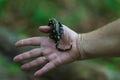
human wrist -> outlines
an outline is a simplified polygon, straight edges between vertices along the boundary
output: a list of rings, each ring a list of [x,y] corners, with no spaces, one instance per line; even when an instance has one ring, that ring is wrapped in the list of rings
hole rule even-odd
[[[99,35],[94,35],[94,33],[92,32],[89,33],[85,33],[79,34],[77,41],[78,50],[79,52],[79,56],[78,60],[82,60],[91,59],[98,57],[102,56],[101,55],[98,51],[98,47],[96,47],[100,45],[100,44],[96,46],[98,38],[94,38]]]
[[[86,59],[86,55],[83,45],[83,34],[78,34],[77,45],[76,43],[78,50],[79,56],[78,60],[82,60]]]
[[[103,37],[101,37],[99,32],[97,31],[93,31],[88,33],[79,34],[79,37],[77,43],[79,44],[77,44],[79,48],[79,52],[80,56],[79,58],[80,60],[91,59],[102,57],[104,56],[105,51],[104,51],[106,47],[105,46],[104,40],[105,41],[104,39],[100,39]]]

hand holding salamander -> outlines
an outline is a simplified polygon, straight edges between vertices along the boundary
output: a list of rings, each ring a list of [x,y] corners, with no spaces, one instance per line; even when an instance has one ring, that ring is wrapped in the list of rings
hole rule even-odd
[[[55,68],[58,66],[72,62],[78,59],[79,57],[79,53],[78,49],[76,45],[77,37],[78,39],[78,34],[67,27],[68,26],[62,25],[57,22],[57,24],[54,22],[56,24],[51,24],[54,23],[50,21],[55,21],[57,20],[50,20],[49,25],[50,26],[40,26],[39,30],[42,32],[47,33],[49,33],[49,36],[34,37],[25,39],[18,41],[15,45],[16,47],[31,46],[41,46],[38,48],[36,48],[26,52],[24,52],[21,54],[17,55],[14,59],[15,62],[20,62],[26,60],[26,59],[35,58],[30,60],[32,61],[25,63],[21,66],[22,70],[28,70],[32,68],[37,67],[41,65],[45,65],[44,66],[35,72],[34,75],[36,77],[38,77]],[[55,30],[56,33],[55,34],[53,30]],[[54,28],[56,29],[51,29]],[[72,48],[71,46],[72,44]]]

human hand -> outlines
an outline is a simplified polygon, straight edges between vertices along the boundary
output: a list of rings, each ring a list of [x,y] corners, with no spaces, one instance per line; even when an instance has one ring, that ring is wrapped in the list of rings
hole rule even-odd
[[[70,29],[64,25],[63,24],[64,33],[61,40],[60,41],[60,45],[58,46],[62,47],[67,48],[70,46],[70,41],[72,44],[72,49],[68,51],[58,51],[55,46],[55,42],[51,39],[48,37],[34,37],[25,39],[18,41],[15,45],[16,47],[29,46],[40,46],[40,48],[36,48],[32,50],[28,51],[18,55],[15,58],[14,56],[14,61],[17,62],[21,62],[21,61],[35,57],[37,57],[37,58],[31,61],[26,63],[21,66],[22,70],[27,70],[41,65],[45,65],[44,66],[33,74],[35,75],[33,76],[38,77],[55,68],[58,66],[73,62],[73,61],[77,60],[79,56],[79,52],[77,46],[77,42],[78,34]],[[49,33],[50,29],[50,27],[48,26],[40,26],[39,30],[42,32],[47,33]]]

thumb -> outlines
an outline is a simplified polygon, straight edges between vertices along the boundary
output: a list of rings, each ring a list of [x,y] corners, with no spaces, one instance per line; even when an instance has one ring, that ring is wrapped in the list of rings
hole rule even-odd
[[[39,29],[39,31],[45,33],[49,33],[51,29],[50,28],[49,26],[40,26]]]

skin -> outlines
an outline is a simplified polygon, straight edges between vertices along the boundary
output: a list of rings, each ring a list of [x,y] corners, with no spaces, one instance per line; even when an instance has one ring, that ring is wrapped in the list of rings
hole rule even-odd
[[[70,63],[77,60],[79,57],[79,51],[77,45],[76,47],[77,42],[78,34],[70,29],[64,25],[63,24],[64,34],[61,39],[59,47],[61,47],[68,48],[72,43],[72,49],[68,51],[62,52],[57,50],[55,46],[55,42],[47,36],[38,37],[34,37],[21,40],[17,42],[16,42],[15,46],[17,47],[30,46],[40,46],[40,48],[36,48],[34,49],[20,54],[15,57],[14,56],[14,61],[16,62],[20,62],[25,60],[28,59],[35,57],[38,57],[33,60],[22,65],[21,68],[23,70],[28,70],[32,68],[34,68],[41,65],[44,65],[41,69],[37,70],[34,74],[35,77],[39,77],[49,71],[57,67],[58,66],[59,66]],[[44,33],[49,33],[50,29],[50,27],[48,26],[41,26],[40,25],[39,30]]]
[[[120,19],[116,20],[106,25],[105,25],[102,27],[98,29],[87,33],[81,34],[82,38],[81,44],[83,49],[84,49],[84,53],[83,54],[85,53],[88,59],[98,58],[105,57],[120,57]]]
[[[27,52],[25,52],[21,54],[16,56],[14,59],[15,62],[20,62],[31,58],[38,57],[33,60],[24,64],[21,66],[22,70],[28,70],[35,67],[42,65],[44,65],[41,69],[37,70],[34,74],[35,77],[38,77],[55,68],[58,66],[59,66],[70,63],[77,60],[90,59],[104,57],[120,57],[120,19],[119,19],[115,21],[98,29],[88,33],[78,34],[70,29],[64,25],[63,26],[64,31],[64,35],[62,35],[62,39],[60,40],[59,47],[65,48],[69,48],[72,43],[72,49],[68,51],[62,52],[57,50],[55,46],[55,42],[47,36],[29,38],[21,40],[16,43],[16,47],[31,46],[40,46],[40,48],[36,48]],[[40,26],[39,30],[42,32],[47,33],[51,30],[49,26]],[[84,53],[84,58],[82,58],[82,56]]]

